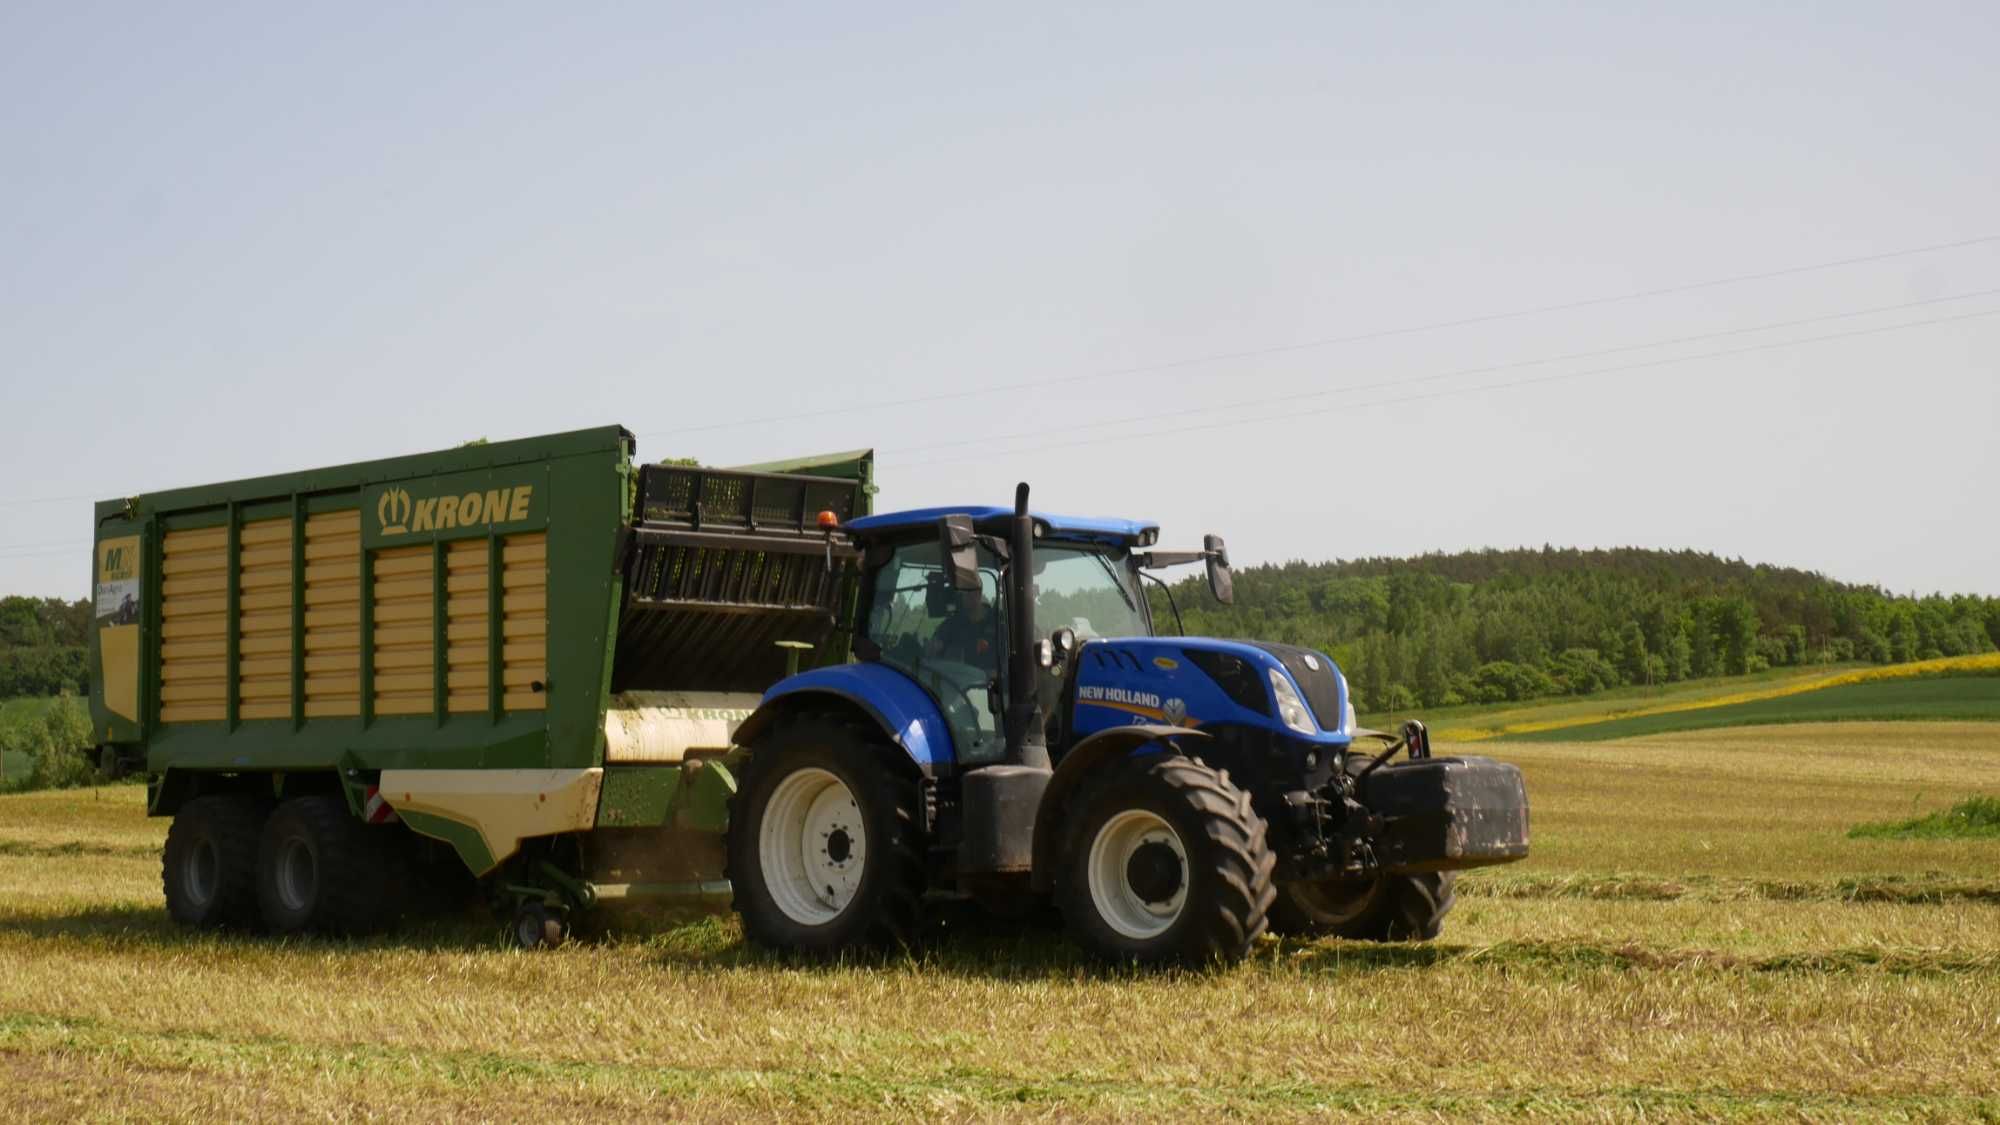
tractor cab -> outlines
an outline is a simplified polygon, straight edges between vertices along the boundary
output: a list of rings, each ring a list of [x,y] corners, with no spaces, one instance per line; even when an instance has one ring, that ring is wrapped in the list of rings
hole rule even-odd
[[[864,554],[854,647],[859,659],[880,663],[904,673],[934,698],[951,731],[955,765],[965,769],[1002,760],[1006,750],[1003,723],[1009,680],[1011,590],[1006,525],[1014,513],[1006,509],[966,507],[892,513],[855,520],[844,529]],[[1031,686],[1046,722],[1062,723],[1061,659],[1096,637],[1145,638],[1153,633],[1150,610],[1140,582],[1141,547],[1157,537],[1156,525],[1034,513],[1030,651],[1036,654]],[[946,520],[971,526],[969,543],[957,547],[940,528]],[[1059,753],[1059,738],[1047,741]]]

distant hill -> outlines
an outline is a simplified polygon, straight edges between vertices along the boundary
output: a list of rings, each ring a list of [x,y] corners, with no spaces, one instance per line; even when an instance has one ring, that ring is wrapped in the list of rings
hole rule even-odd
[[[1795,569],[1746,563],[1696,551],[1542,548],[1256,566],[1236,571],[1234,607],[1221,607],[1208,598],[1198,577],[1183,578],[1173,590],[1191,634],[1253,637],[1316,647],[1334,656],[1347,672],[1361,709],[1375,711],[1513,701],[1794,666],[1861,661],[1882,664],[1993,651],[2000,646],[2000,600],[1970,595],[1909,598]],[[1156,623],[1171,629],[1171,610],[1155,589]]]

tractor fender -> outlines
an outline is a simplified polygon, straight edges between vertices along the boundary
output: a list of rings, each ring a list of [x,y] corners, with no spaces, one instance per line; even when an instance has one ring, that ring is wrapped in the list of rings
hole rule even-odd
[[[1136,724],[1106,729],[1087,736],[1068,750],[1057,767],[1038,806],[1034,830],[1032,879],[1035,890],[1046,891],[1052,887],[1064,830],[1064,805],[1087,778],[1117,758],[1127,757],[1148,748],[1158,752],[1181,753],[1181,749],[1171,740],[1188,737],[1206,739],[1212,737],[1201,730],[1156,724]]]
[[[816,669],[787,678],[766,692],[757,709],[737,728],[732,739],[738,746],[747,746],[783,718],[801,711],[834,707],[858,713],[873,721],[926,775],[949,770],[955,762],[955,751],[948,725],[933,698],[906,675],[884,664],[860,663]]]

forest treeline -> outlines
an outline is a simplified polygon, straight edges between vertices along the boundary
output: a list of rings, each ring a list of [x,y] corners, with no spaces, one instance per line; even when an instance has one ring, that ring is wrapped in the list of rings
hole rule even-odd
[[[84,696],[88,691],[87,643],[92,610],[87,598],[71,602],[60,598],[0,597],[0,697],[57,695],[67,691]]]
[[[1292,562],[1236,570],[1234,606],[1217,605],[1194,576],[1173,585],[1188,634],[1254,638],[1310,646],[1332,654],[1349,676],[1360,709],[1371,711],[1513,701],[1715,676],[1745,675],[1773,667],[1862,661],[1882,664],[1992,651],[2000,646],[2000,599],[1968,595],[1896,596],[1878,588],[1841,584],[1816,573],[1747,563],[1692,551],[1554,549],[1548,547],[1316,563]],[[1171,630],[1172,611],[1154,588],[1155,622]]]

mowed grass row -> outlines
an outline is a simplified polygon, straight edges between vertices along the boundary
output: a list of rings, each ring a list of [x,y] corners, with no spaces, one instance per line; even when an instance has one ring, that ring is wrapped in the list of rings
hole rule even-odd
[[[1480,740],[1523,729],[1547,729],[1661,709],[1679,709],[1702,706],[1747,693],[1791,693],[1839,675],[1866,673],[1878,667],[1869,663],[1847,663],[1805,667],[1776,668],[1744,676],[1716,677],[1653,685],[1630,685],[1579,696],[1558,696],[1517,703],[1459,705],[1455,707],[1418,708],[1407,712],[1362,714],[1361,725],[1391,731],[1404,719],[1423,719],[1438,739],[1463,741]]]
[[[1634,716],[1503,737],[1514,740],[1592,742],[1654,734],[1759,725],[1849,721],[2000,720],[2000,675],[1986,675],[1874,681],[1839,685],[1794,695],[1720,706]]]
[[[1744,676],[1712,678],[1652,686],[1628,686],[1577,697],[1559,697],[1514,704],[1482,704],[1426,709],[1422,713],[1363,716],[1363,725],[1389,730],[1406,718],[1422,718],[1436,738],[1447,741],[1479,741],[1504,737],[1538,740],[1568,736],[1591,742],[1630,735],[1759,723],[1836,721],[1873,718],[1883,721],[1926,720],[1989,720],[1996,717],[1992,708],[1980,704],[1994,698],[1993,685],[2000,685],[2000,653],[1983,653],[1889,665],[1851,664],[1775,669]],[[1803,697],[1849,686],[1970,677],[1985,680],[1989,687],[1936,696],[1861,693],[1858,699],[1899,701],[1895,706],[1838,704],[1817,713],[1806,710]],[[1703,711],[1761,705],[1731,722],[1688,722]],[[1602,728],[1587,735],[1570,734],[1579,728],[1611,722],[1665,719],[1629,729]],[[1899,704],[1906,697],[1915,705]]]
[[[1526,864],[1470,875],[1444,941],[1424,946],[1270,941],[1244,966],[1204,973],[1137,974],[1093,969],[1056,938],[954,917],[919,954],[830,967],[792,964],[746,952],[727,918],[630,933],[532,956],[505,949],[497,924],[473,917],[428,923],[400,937],[353,943],[196,936],[172,929],[160,913],[156,846],[164,827],[143,817],[132,787],[0,799],[0,1116],[508,1117],[658,1114],[697,1118],[1066,1116],[1431,1117],[1442,1114],[1824,1118],[2000,1115],[2000,845],[1992,841],[1847,839],[1849,826],[1949,804],[1966,791],[2000,792],[2000,726],[1839,724],[1679,735],[1615,743],[1492,746],[1529,771],[1537,854]],[[1849,894],[1859,885],[1956,886],[1972,893],[1906,901]]]

